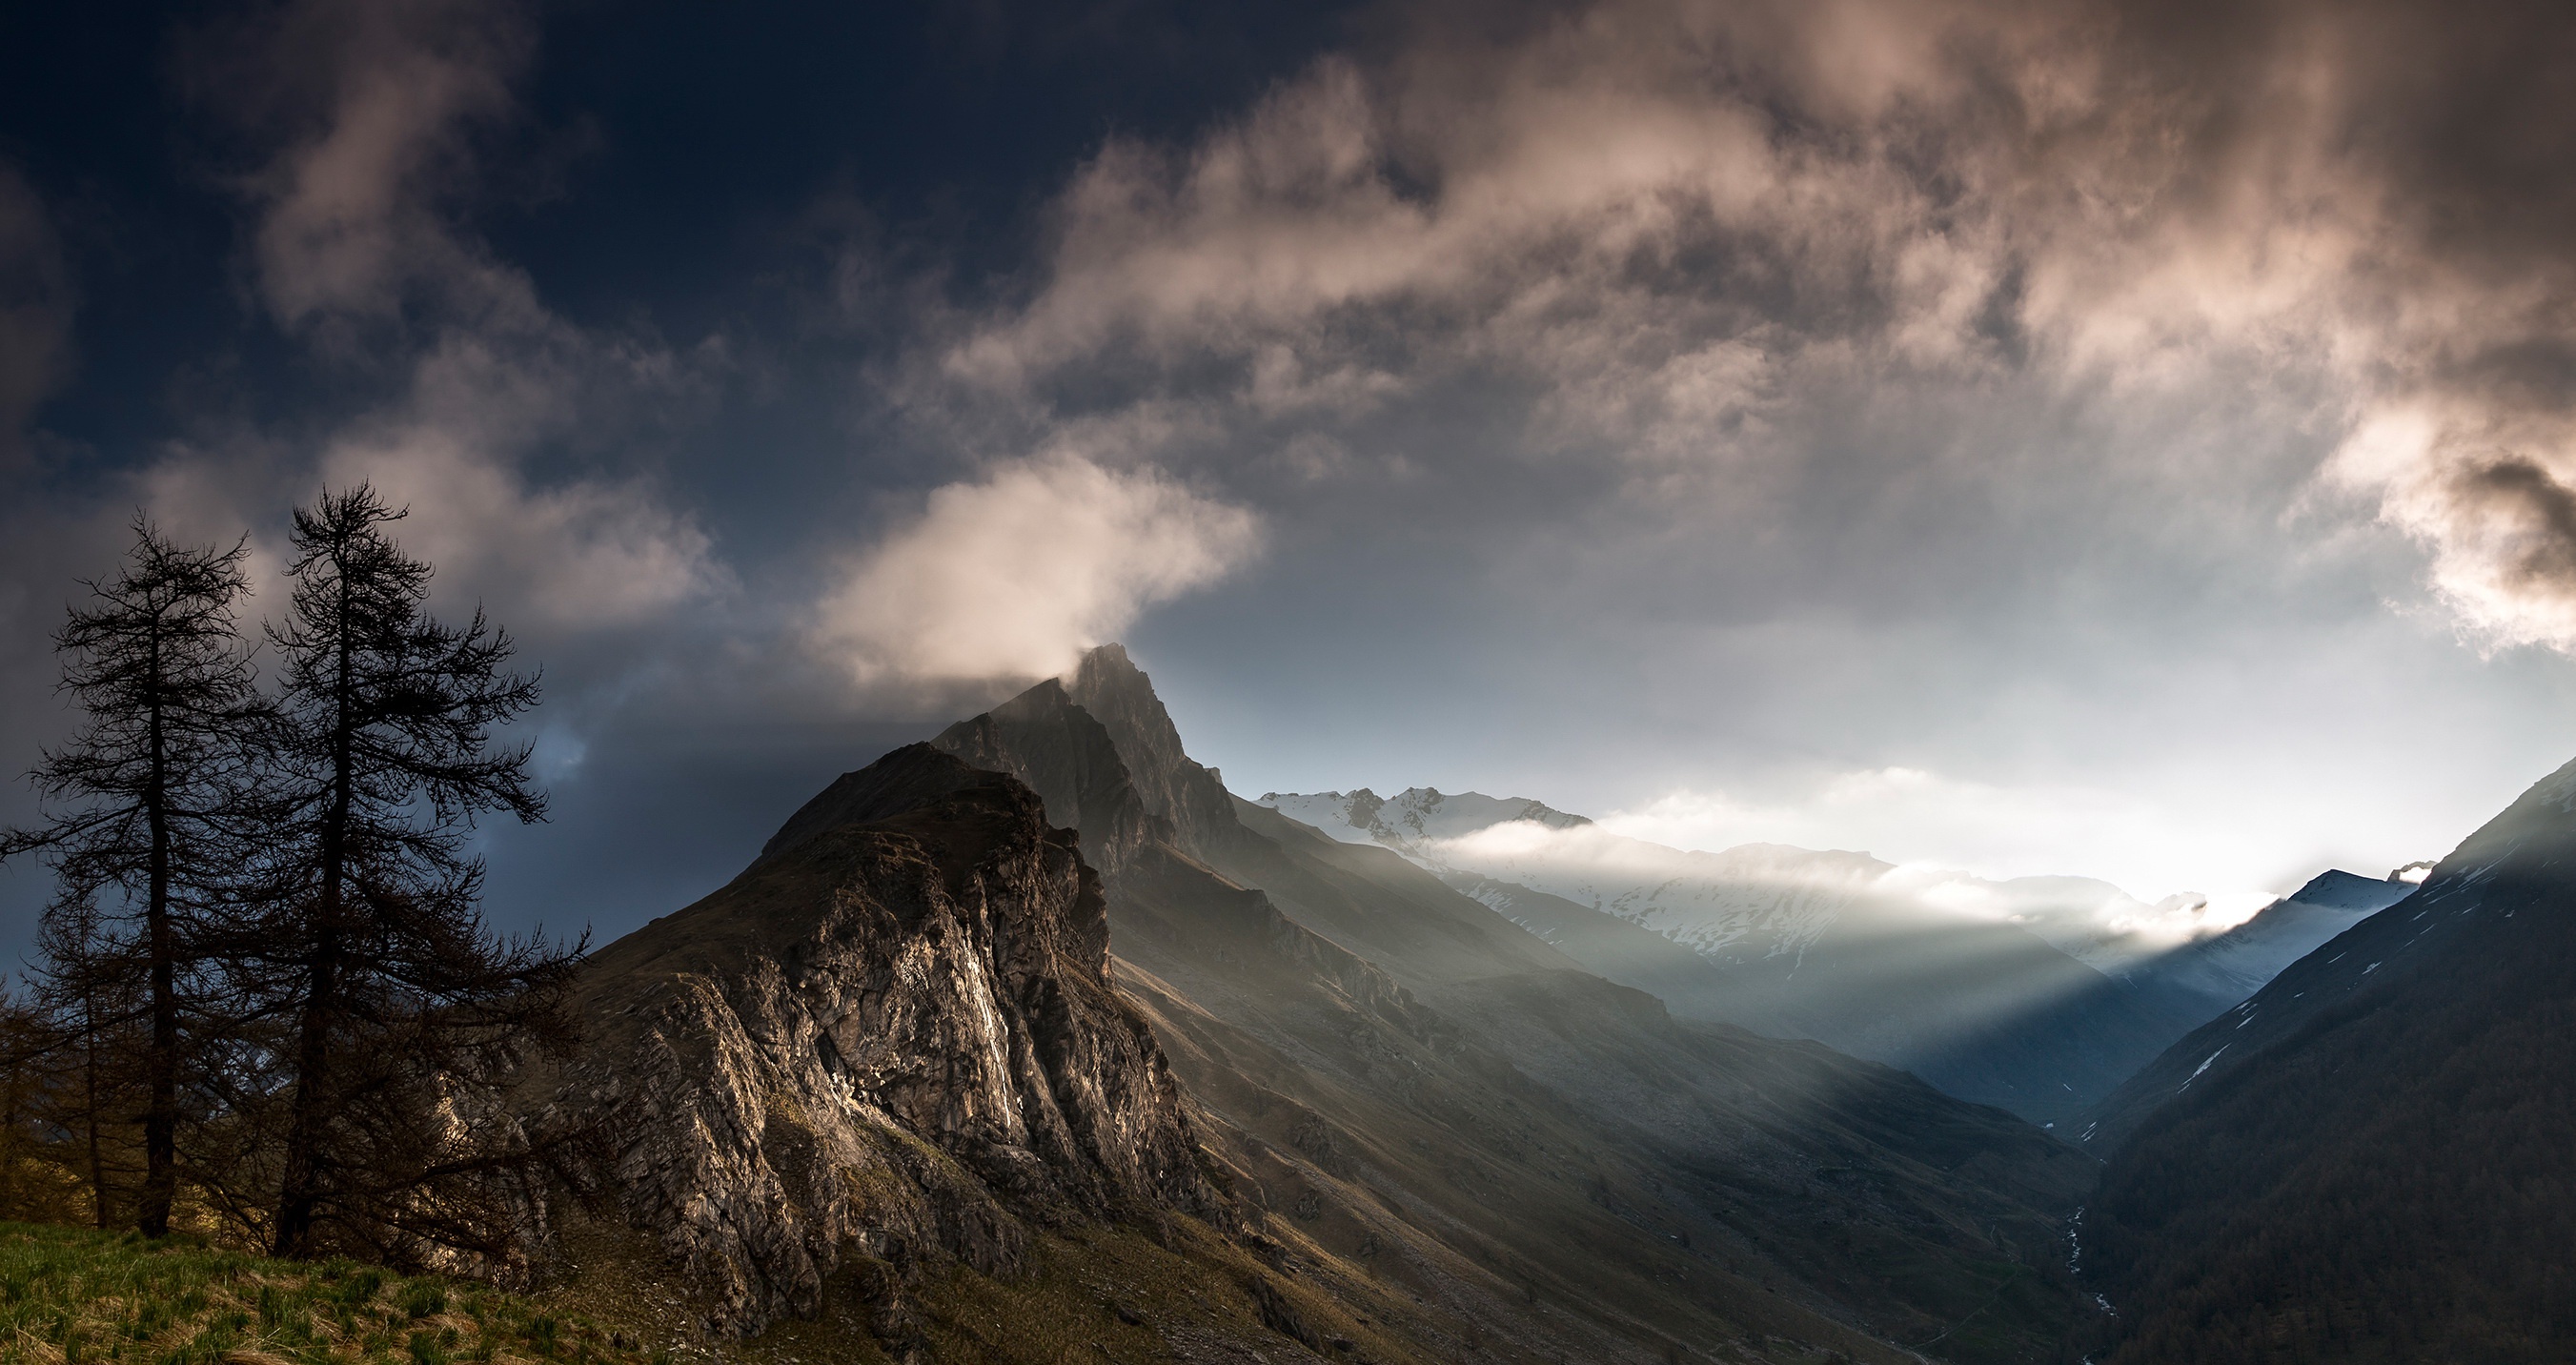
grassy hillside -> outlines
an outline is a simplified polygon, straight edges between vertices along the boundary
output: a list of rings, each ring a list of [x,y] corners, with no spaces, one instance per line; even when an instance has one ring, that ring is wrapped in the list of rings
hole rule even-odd
[[[507,1365],[663,1365],[669,1354],[589,1317],[564,1314],[538,1301],[436,1276],[403,1277],[345,1260],[310,1263],[274,1261],[178,1238],[156,1241],[78,1228],[0,1223],[0,1365],[86,1365],[90,1362],[133,1362],[137,1365]]]

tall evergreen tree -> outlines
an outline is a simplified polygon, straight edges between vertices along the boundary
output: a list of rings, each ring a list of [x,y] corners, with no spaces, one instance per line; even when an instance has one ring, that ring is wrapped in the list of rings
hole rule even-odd
[[[88,1056],[92,1153],[100,1148],[100,1053],[116,1051],[119,1071],[139,1032],[143,1173],[134,1222],[148,1236],[167,1232],[175,1195],[192,992],[201,985],[200,931],[240,872],[255,747],[265,716],[234,608],[246,591],[244,542],[227,549],[179,546],[138,518],[133,549],[115,579],[91,584],[91,603],[73,608],[54,640],[65,667],[60,686],[85,709],[86,722],[66,747],[46,752],[32,775],[50,817],[41,828],[0,836],[0,856],[42,849],[58,876],[43,938],[43,992],[68,1043]],[[104,1174],[93,1161],[93,1196],[105,1208]]]
[[[270,923],[261,935],[274,986],[292,1000],[291,1025],[275,1050],[287,1083],[271,1240],[280,1255],[343,1249],[402,1260],[428,1244],[492,1253],[508,1239],[509,1210],[491,1194],[494,1177],[527,1157],[528,1145],[490,1090],[494,1079],[528,1043],[557,1043],[569,1034],[559,994],[583,947],[493,936],[477,909],[484,865],[465,848],[475,817],[491,811],[541,821],[545,802],[526,777],[527,747],[495,746],[489,732],[537,703],[538,681],[505,670],[513,646],[480,612],[461,630],[430,619],[424,606],[432,566],[404,554],[385,529],[403,517],[362,484],[295,513],[290,615],[268,635],[281,660],[285,797]]]

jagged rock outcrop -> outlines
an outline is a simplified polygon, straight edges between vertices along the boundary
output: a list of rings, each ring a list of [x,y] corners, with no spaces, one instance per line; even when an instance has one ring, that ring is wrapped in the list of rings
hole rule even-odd
[[[1245,839],[1218,775],[1181,754],[1177,733],[1146,680],[1117,645],[1088,652],[1077,674],[1078,689],[1120,721],[1115,732],[1056,679],[1044,680],[990,712],[953,724],[929,743],[972,766],[1009,774],[1041,796],[1050,818],[1074,826],[1086,857],[1116,892],[1128,928],[1167,947],[1187,939],[1199,952],[1270,960],[1328,981],[1354,1004],[1415,1037],[1428,1039],[1440,1030],[1410,993],[1367,960],[1302,926],[1279,911],[1265,892],[1228,881],[1185,850],[1178,813],[1205,839],[1229,847]],[[1151,757],[1132,767],[1123,758],[1130,745]]]
[[[589,1046],[562,1082],[561,1107],[596,1121],[607,1142],[601,1177],[625,1223],[655,1239],[700,1295],[710,1329],[748,1335],[783,1315],[811,1313],[835,1270],[855,1265],[889,1345],[906,1344],[901,1284],[948,1257],[995,1276],[1018,1270],[1029,1226],[1117,1216],[1150,1222],[1176,1212],[1223,1219],[1224,1203],[1205,1176],[1192,1115],[1149,1028],[1110,983],[1101,886],[1068,832],[1049,827],[1041,799],[1020,782],[914,744],[842,778],[798,812],[747,871],[718,892],[601,950],[577,987]]]
[[[1041,798],[1050,819],[1076,831],[1087,861],[1106,876],[1117,877],[1144,845],[1173,838],[1170,823],[1148,807],[1134,786],[1108,731],[1085,710],[1074,704],[1059,681],[1050,678],[991,711],[952,725],[930,743],[975,768],[1012,774]]]

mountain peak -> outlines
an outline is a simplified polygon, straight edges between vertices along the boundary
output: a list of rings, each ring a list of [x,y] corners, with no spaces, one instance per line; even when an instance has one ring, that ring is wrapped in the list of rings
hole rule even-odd
[[[1183,847],[1196,852],[1237,830],[1231,799],[1218,772],[1189,759],[1176,727],[1147,674],[1137,667],[1122,645],[1110,642],[1086,651],[1065,690],[1067,698],[1105,727],[1146,810],[1169,822]]]
[[[2393,877],[2385,880],[2367,877],[2337,869],[2329,869],[2309,881],[2287,899],[2333,908],[2376,911],[2402,898],[2414,889],[2412,885]]]
[[[1009,773],[1039,794],[1053,823],[1080,831],[1085,854],[1103,875],[1115,875],[1135,849],[1169,834],[1169,822],[1161,819],[1139,789],[1109,730],[1085,708],[1074,702],[1058,679],[1046,679],[990,711],[951,726],[928,743],[974,768]]]
[[[1131,767],[1161,768],[1186,759],[1179,733],[1148,677],[1132,660],[1121,644],[1109,643],[1090,649],[1083,656],[1065,688],[1066,695],[1108,727]]]

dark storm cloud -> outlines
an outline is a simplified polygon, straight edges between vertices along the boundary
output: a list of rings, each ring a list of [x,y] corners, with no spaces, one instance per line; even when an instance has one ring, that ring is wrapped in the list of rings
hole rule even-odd
[[[21,461],[28,420],[66,376],[72,361],[70,341],[75,299],[58,235],[47,206],[14,166],[0,159],[0,475]]]
[[[2457,534],[2463,538],[2489,533],[2500,540],[2496,578],[2519,596],[2562,603],[2576,598],[2576,491],[2529,457],[2508,455],[2453,471],[2449,492],[2453,517],[2465,524]]]
[[[2565,43],[2533,40],[2564,22],[2537,10],[2466,21],[2405,7],[1936,4],[1700,5],[1612,1],[1489,32],[1427,23],[1369,58],[1329,57],[1204,138],[1178,146],[1112,141],[1062,195],[1043,287],[942,348],[914,379],[918,405],[1016,403],[1029,431],[1117,413],[1154,414],[1173,437],[1158,459],[1211,462],[1242,487],[1510,466],[1540,519],[1562,515],[1566,486],[1526,467],[1577,463],[1588,500],[1634,500],[1641,518],[1757,508],[1766,523],[1828,476],[1918,499],[1997,476],[1989,452],[2051,391],[2136,426],[2224,391],[2298,393],[2315,428],[2356,442],[2329,472],[2435,550],[2440,584],[2474,628],[2506,641],[2576,642],[2497,584],[2447,530],[2445,453],[2471,434],[2564,405],[2563,384],[2536,396],[2459,380],[2562,345],[2571,304],[2564,193],[2538,172],[2569,164]],[[1827,433],[1859,402],[1903,430],[1913,407],[1940,424],[1951,394],[2018,389],[1996,429],[1957,424],[1958,456],[1883,435],[1836,469]],[[1503,441],[1387,447],[1409,408],[1498,400],[1525,404],[1525,420]],[[2233,497],[2166,446],[2092,453],[2082,478],[2172,476],[2221,504]],[[2528,429],[2523,459],[2566,461],[2564,434]]]

